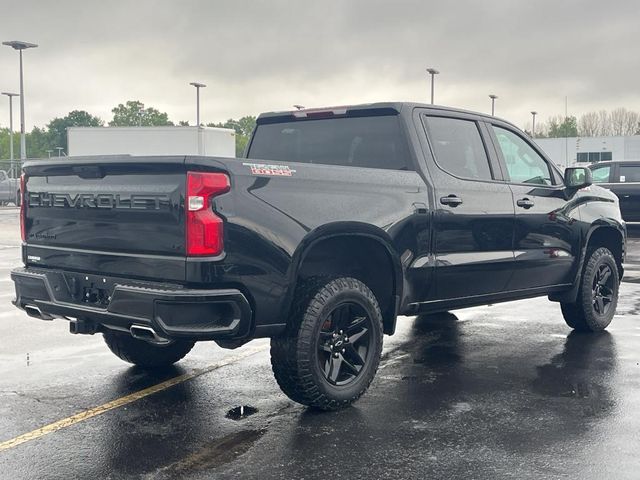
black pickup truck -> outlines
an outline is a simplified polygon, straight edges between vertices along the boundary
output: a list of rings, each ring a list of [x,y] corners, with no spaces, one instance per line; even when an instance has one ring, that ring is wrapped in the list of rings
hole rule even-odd
[[[571,167],[562,175],[535,144],[513,125],[496,118],[470,112],[411,103],[382,103],[365,105],[261,114],[244,158],[169,157],[80,157],[26,162],[22,183],[22,251],[24,266],[11,272],[17,292],[14,304],[36,319],[69,319],[72,334],[102,333],[109,348],[123,360],[146,367],[161,367],[179,361],[197,341],[212,340],[223,348],[234,348],[258,337],[270,337],[273,372],[283,391],[296,402],[328,410],[348,405],[366,391],[378,367],[384,334],[394,334],[397,315],[413,315],[538,296],[559,302],[566,324],[577,330],[598,331],[606,328],[614,315],[624,260],[626,231],[615,194],[591,184],[591,170]]]

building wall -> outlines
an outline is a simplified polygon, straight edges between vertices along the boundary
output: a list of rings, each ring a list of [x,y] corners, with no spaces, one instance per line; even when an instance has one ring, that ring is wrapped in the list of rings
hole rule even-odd
[[[633,136],[621,137],[581,137],[559,138],[540,138],[534,140],[542,149],[558,166],[563,167],[578,164],[609,160],[640,160],[640,136]]]

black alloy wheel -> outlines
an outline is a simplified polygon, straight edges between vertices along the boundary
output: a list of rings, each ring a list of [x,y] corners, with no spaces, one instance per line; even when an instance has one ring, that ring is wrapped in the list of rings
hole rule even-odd
[[[612,304],[614,293],[614,275],[612,275],[612,270],[610,266],[606,264],[600,264],[593,278],[592,295],[593,308],[598,315],[606,315]]]
[[[611,322],[615,314],[618,299],[620,279],[616,259],[610,250],[605,247],[601,247],[587,252],[586,258],[575,301],[561,303],[561,309],[565,320],[568,326],[579,331],[596,332],[604,330]]]
[[[325,379],[331,384],[337,386],[347,385],[355,380],[361,373],[368,360],[372,345],[372,323],[364,308],[355,302],[346,302],[339,305],[332,310],[323,322],[318,340],[318,362]]]
[[[324,410],[335,410],[352,404],[366,391],[374,377],[380,362],[383,339],[383,318],[376,296],[361,280],[350,277],[327,278],[323,277],[312,277],[299,284],[287,330],[284,334],[271,339],[271,358],[274,375],[283,392],[296,402]]]

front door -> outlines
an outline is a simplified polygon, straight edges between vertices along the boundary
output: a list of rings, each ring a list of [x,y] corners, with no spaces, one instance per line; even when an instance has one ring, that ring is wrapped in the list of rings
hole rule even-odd
[[[507,184],[503,181],[497,164],[491,162],[481,135],[478,122],[472,118],[468,119],[429,115],[423,117],[432,156],[429,167],[435,190],[435,209],[433,247],[435,263],[436,298],[440,300],[467,297],[497,293],[504,290],[511,274],[513,258],[512,243],[514,212],[512,193]]]
[[[514,249],[514,273],[509,283],[509,291],[571,283],[572,279],[572,268],[580,246],[579,223],[576,204],[566,200],[562,180],[540,153],[519,133],[504,126],[493,125],[488,128],[493,134],[494,141],[508,178],[515,208]]]

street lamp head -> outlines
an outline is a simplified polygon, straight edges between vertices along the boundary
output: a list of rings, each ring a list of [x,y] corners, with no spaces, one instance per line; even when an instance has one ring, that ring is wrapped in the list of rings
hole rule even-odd
[[[34,48],[38,46],[37,44],[14,40],[15,41],[6,41],[1,43],[4,45],[9,46],[15,49],[16,50],[24,50],[30,48]]]
[[[298,110],[302,110],[306,107],[304,106],[299,104],[295,104],[292,106]]]
[[[440,73],[439,71],[433,68],[427,68],[427,72],[432,75],[435,75]]]
[[[531,114],[535,116],[535,114],[536,116],[538,112],[536,111],[531,111]]]
[[[498,98],[498,96],[494,94],[490,94],[489,97],[490,98],[494,100]]]
[[[16,93],[4,92],[0,92],[1,95],[4,95],[9,97],[11,97],[9,98],[18,96],[20,95]]]
[[[191,85],[197,88],[202,88],[206,87],[206,85],[202,83],[196,82],[190,82],[190,86]]]

